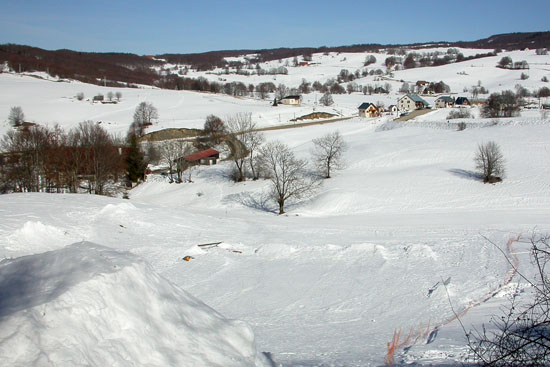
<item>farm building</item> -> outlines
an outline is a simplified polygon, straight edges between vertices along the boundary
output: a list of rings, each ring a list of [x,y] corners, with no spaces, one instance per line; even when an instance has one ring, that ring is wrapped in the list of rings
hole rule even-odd
[[[187,162],[192,164],[207,165],[212,165],[216,164],[219,158],[219,152],[216,150],[211,148],[206,150],[194,153],[180,158]]]
[[[366,102],[361,104],[358,108],[360,117],[376,117],[380,116],[380,112],[379,109],[372,103]]]
[[[286,96],[280,100],[281,103],[285,105],[300,105],[301,100],[301,96],[297,95],[289,95],[291,96]]]

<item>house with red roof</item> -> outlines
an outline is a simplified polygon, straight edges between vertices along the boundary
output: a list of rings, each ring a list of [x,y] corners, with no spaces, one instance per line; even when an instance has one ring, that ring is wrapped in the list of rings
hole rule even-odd
[[[204,165],[212,165],[217,164],[219,157],[219,152],[213,148],[209,148],[209,149],[198,152],[182,157],[182,159],[189,163],[193,164]]]

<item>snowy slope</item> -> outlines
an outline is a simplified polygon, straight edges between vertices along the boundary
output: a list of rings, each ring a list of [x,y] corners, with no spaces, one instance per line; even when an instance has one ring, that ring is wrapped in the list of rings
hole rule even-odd
[[[464,92],[464,88],[470,88],[480,83],[492,93],[514,88],[518,84],[532,91],[549,84],[541,81],[542,76],[550,77],[550,55],[536,55],[534,50],[503,52],[495,56],[435,67],[428,67],[396,71],[393,77],[367,76],[354,80],[359,85],[383,85],[388,82],[392,88],[391,94],[377,95],[367,95],[356,93],[333,96],[335,104],[329,107],[323,107],[317,104],[322,94],[317,92],[303,95],[302,107],[280,105],[276,107],[271,106],[272,99],[262,100],[246,97],[235,98],[221,94],[200,93],[184,91],[161,90],[149,87],[137,88],[116,88],[96,86],[73,81],[61,81],[45,79],[43,75],[25,76],[8,73],[0,73],[0,134],[4,134],[9,128],[7,119],[11,106],[22,106],[26,120],[53,127],[56,123],[67,129],[85,120],[100,121],[107,130],[116,134],[124,135],[132,121],[134,110],[141,101],[151,102],[159,110],[159,118],[148,131],[178,127],[201,128],[207,115],[214,114],[223,118],[238,112],[250,112],[258,126],[270,126],[289,123],[291,119],[316,111],[323,111],[349,116],[357,113],[357,108],[362,102],[382,103],[386,105],[395,104],[400,95],[398,91],[404,80],[412,86],[419,80],[436,82],[443,81],[450,86],[452,94],[471,97],[470,92]],[[364,53],[314,54],[311,65],[302,67],[287,66],[289,75],[218,75],[222,70],[211,72],[190,72],[187,77],[204,77],[212,81],[223,82],[239,81],[247,85],[268,82],[284,84],[288,87],[298,87],[304,79],[310,83],[316,81],[325,82],[330,79],[335,79],[343,68],[353,73],[357,70],[385,70],[384,60],[389,55],[383,52],[379,54]],[[498,61],[507,55],[515,61],[527,60],[530,70],[507,70],[496,68]],[[122,92],[122,100],[117,104],[90,103],[93,95]],[[293,60],[280,60],[261,64],[262,68],[279,67]],[[363,67],[366,55],[373,55],[378,59],[375,64]],[[488,50],[459,49],[466,56]],[[83,93],[86,98],[82,101],[76,100],[77,93]],[[525,72],[529,75],[529,79],[520,81],[520,75]],[[426,97],[427,101],[432,104],[436,97]],[[434,49],[418,50],[418,52],[432,52]],[[447,49],[437,49],[443,53]],[[489,95],[479,95],[485,98]]]
[[[2,261],[0,265],[0,364],[4,366],[108,366],[146,365],[151,366],[261,366],[263,358],[257,357],[252,331],[242,322],[228,320],[204,304],[158,275],[139,257],[87,242],[81,242],[54,251]]]
[[[549,124],[532,124],[511,119],[499,126],[471,128],[458,132],[445,123],[380,130],[382,124],[355,120],[267,134],[268,139],[285,139],[299,156],[308,157],[312,139],[338,128],[349,144],[347,168],[334,176],[309,200],[291,203],[285,216],[273,215],[273,204],[265,200],[266,180],[236,184],[227,180],[230,162],[196,170],[192,183],[170,184],[156,176],[130,192],[130,201],[84,195],[21,194],[0,196],[0,255],[7,258],[57,249],[83,239],[145,257],[154,270],[230,318],[244,320],[253,328],[259,350],[270,352],[274,360],[286,366],[333,364],[337,366],[379,365],[383,362],[386,345],[396,328],[405,330],[441,326],[454,317],[444,287],[433,287],[449,277],[448,290],[456,310],[462,311],[484,299],[508,280],[510,267],[498,249],[484,240],[486,236],[507,252],[506,242],[519,234],[528,235],[533,231],[550,231],[548,153]],[[499,143],[507,160],[508,177],[499,185],[484,185],[472,178],[472,157],[477,143],[493,139]],[[412,355],[425,358],[458,356],[465,350],[461,333],[453,332],[451,342],[438,344],[438,338],[425,350]],[[491,309],[469,321],[478,327]],[[197,245],[220,241],[220,245],[206,249]],[[190,262],[182,261],[183,256],[193,256]]]
[[[464,336],[454,321],[447,291],[457,312],[467,311],[510,281],[510,265],[490,240],[506,253],[523,250],[517,246],[507,247],[508,239],[550,230],[549,120],[538,111],[523,111],[519,118],[493,120],[469,118],[467,130],[461,131],[445,120],[448,110],[433,111],[405,124],[391,122],[389,115],[378,119],[353,119],[312,127],[266,132],[267,140],[284,140],[299,157],[309,158],[313,139],[338,129],[348,144],[346,168],[324,182],[323,187],[307,200],[290,202],[285,216],[274,215],[274,204],[265,198],[269,188],[266,180],[232,183],[228,177],[231,161],[193,171],[193,183],[169,184],[164,177],[154,176],[130,192],[130,200],[82,195],[13,194],[0,196],[0,256],[6,264],[24,260],[18,257],[45,253],[46,258],[76,250],[72,243],[86,240],[142,257],[152,266],[145,273],[158,273],[227,317],[245,321],[254,331],[258,350],[271,353],[271,359],[286,366],[372,366],[382,364],[394,330],[439,330],[429,345],[424,335],[417,346],[399,352],[398,361],[425,363],[462,358],[465,348]],[[109,131],[122,134],[130,123],[134,108],[142,99],[154,102],[162,118],[154,127],[201,127],[208,113],[224,116],[237,112],[250,112],[260,127],[285,123],[294,116],[322,109],[314,104],[320,93],[305,95],[302,107],[270,107],[270,102],[201,93],[147,89],[122,89],[123,99],[119,105],[95,105],[72,98],[82,90],[87,96],[116,89],[79,84],[47,81],[1,73],[0,78],[0,110],[7,114],[11,105],[21,105],[29,120],[73,126],[83,119],[101,120]],[[515,61],[526,59],[532,64],[530,79],[519,82],[519,73],[494,68],[501,56],[439,67],[398,71],[395,76],[394,92],[404,80],[446,81],[456,93],[480,80],[492,92],[520,83],[537,89],[549,58],[540,59],[531,51],[509,53]],[[496,140],[506,160],[507,178],[497,185],[484,185],[475,179],[473,156],[478,143]],[[334,77],[340,69],[360,67],[365,54],[313,55],[318,64],[289,70],[288,79],[276,79],[291,85],[311,73],[311,78]],[[399,95],[372,96],[334,95],[335,105],[327,110],[351,116],[362,101],[394,103]],[[478,327],[505,302],[505,297],[497,297],[465,313],[465,324]],[[27,312],[20,310],[1,319],[3,333],[15,333]],[[245,346],[235,358],[254,358],[246,328],[237,325],[235,329]],[[146,266],[125,257],[128,271]],[[123,275],[111,273],[98,265],[103,280]],[[63,293],[94,291],[80,286]],[[103,298],[89,295],[94,308]],[[60,300],[61,296],[41,305],[42,309]],[[527,259],[520,256],[521,266],[529,267]],[[244,83],[261,81],[240,76]],[[8,129],[7,123],[0,122],[2,132]],[[180,288],[171,290],[179,300]],[[220,241],[218,246],[197,246]],[[123,292],[133,291],[128,281]],[[181,260],[185,255],[194,257],[188,262]],[[162,324],[170,334],[173,326]],[[97,317],[106,317],[103,307]],[[375,83],[369,76],[363,83]],[[183,322],[171,316],[168,321]],[[505,286],[499,294],[508,294]],[[228,341],[222,332],[222,344]]]

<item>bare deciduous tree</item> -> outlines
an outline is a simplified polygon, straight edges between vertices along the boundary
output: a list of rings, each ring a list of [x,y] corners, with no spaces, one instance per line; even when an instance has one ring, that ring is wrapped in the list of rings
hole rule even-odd
[[[193,145],[183,141],[179,141],[177,146],[180,152],[178,157],[176,161],[176,167],[177,177],[176,182],[183,182],[183,172],[187,171],[188,176],[187,178],[188,182],[192,182],[192,175],[193,167],[196,166],[196,163],[188,161],[182,158],[193,153],[195,148],[194,149]]]
[[[257,124],[253,122],[251,113],[238,113],[227,118],[227,127],[230,137],[227,141],[231,148],[233,160],[234,160],[238,174],[237,181],[243,181],[246,179],[245,168],[245,164],[248,160],[253,179],[257,179],[257,171],[255,163],[255,154],[259,147],[263,143],[264,138],[262,133],[255,131]]]
[[[120,100],[122,96],[122,93],[119,91],[118,90],[115,94],[115,95],[117,99],[117,101],[121,101]]]
[[[180,182],[181,180],[181,170],[178,170],[178,159],[182,158],[190,150],[186,150],[187,143],[183,141],[179,140],[170,140],[162,143],[159,150],[162,161],[167,165],[168,165],[170,177],[170,183],[174,182],[173,175],[174,171],[178,173],[177,181]]]
[[[290,89],[283,84],[279,84],[276,89],[275,94],[276,98],[281,99],[288,95]]]
[[[315,189],[319,181],[306,172],[307,163],[305,160],[297,159],[288,146],[280,142],[275,141],[265,144],[260,150],[260,162],[266,176],[271,182],[271,198],[276,201],[279,207],[279,214],[284,214],[284,206],[288,199],[294,198],[298,199],[307,196]]]
[[[224,123],[218,116],[212,115],[207,115],[203,129],[205,137],[206,135],[210,141],[214,144],[219,144],[222,140],[223,137],[226,133],[226,128]]]
[[[344,153],[347,149],[347,145],[338,130],[313,140],[314,147],[312,151],[313,161],[315,166],[322,174],[326,178],[331,178],[331,171],[335,169],[341,169],[345,166]]]
[[[114,93],[111,91],[110,90],[107,94],[107,97],[109,101],[112,101],[114,97]]]
[[[331,106],[334,102],[332,96],[329,92],[326,92],[319,100],[320,103],[324,106]]]
[[[142,136],[144,132],[144,128],[148,125],[152,124],[153,119],[158,119],[158,112],[156,108],[152,103],[146,102],[141,102],[136,108],[133,117],[133,123],[130,128],[135,136]]]
[[[15,107],[11,107],[10,112],[8,118],[9,123],[13,126],[19,126],[23,123],[25,118],[24,115],[22,108],[19,106],[13,106]]]
[[[27,192],[38,192],[41,188],[41,180],[44,170],[44,159],[48,144],[50,132],[46,128],[38,126],[32,126],[31,128],[19,131],[9,131],[4,137],[1,144],[2,150],[15,158],[14,164],[10,165],[5,173],[6,177],[11,183],[14,191]]]
[[[522,101],[515,93],[510,90],[506,90],[499,93],[494,93],[490,95],[485,104],[482,108],[481,113],[482,117],[511,117],[519,115],[520,105]]]
[[[103,194],[105,183],[109,180],[117,181],[118,174],[124,170],[124,155],[122,150],[117,149],[113,142],[113,138],[100,126],[92,122],[82,122],[78,128],[73,129],[67,134],[58,125],[51,129],[39,126],[32,126],[28,128],[17,130],[10,130],[3,138],[0,143],[0,147],[6,154],[0,178],[0,190],[7,191],[14,191],[77,192],[81,180],[87,180],[89,193]]]
[[[104,194],[104,187],[107,181],[112,174],[118,172],[120,162],[117,150],[113,143],[112,137],[99,125],[91,121],[86,121],[79,124],[78,128],[78,133],[80,138],[79,143],[85,155],[85,161],[89,163],[87,168],[88,174],[88,191],[100,195]]]
[[[518,273],[531,287],[534,295],[525,302],[521,302],[518,298],[519,292],[514,293],[509,309],[500,317],[493,317],[490,323],[496,331],[487,331],[485,325],[481,331],[476,331],[466,334],[473,359],[476,365],[487,366],[550,366],[550,279],[547,266],[550,265],[550,236],[535,236],[530,239],[531,250],[531,257],[535,272],[534,279]]]
[[[493,141],[490,141],[486,143],[478,145],[478,149],[474,158],[474,160],[476,167],[483,179],[484,183],[492,183],[501,181],[505,172],[505,166],[504,168],[505,161],[497,143]]]
[[[513,64],[513,63],[512,59],[508,56],[504,56],[506,57],[502,57],[500,61],[498,62],[497,66],[501,67],[502,68],[511,68]]]

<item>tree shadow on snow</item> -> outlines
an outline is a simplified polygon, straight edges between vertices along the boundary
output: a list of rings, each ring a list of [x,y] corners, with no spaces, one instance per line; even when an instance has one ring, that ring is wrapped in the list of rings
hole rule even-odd
[[[263,192],[259,193],[245,192],[235,194],[225,197],[225,201],[230,202],[237,203],[249,208],[266,212],[277,213],[277,208],[270,200],[268,193]]]
[[[451,169],[447,171],[452,174],[461,178],[466,179],[478,181],[482,180],[482,176],[477,173],[473,171],[466,170],[460,169]]]

